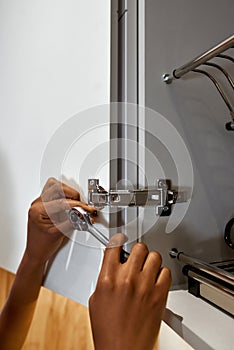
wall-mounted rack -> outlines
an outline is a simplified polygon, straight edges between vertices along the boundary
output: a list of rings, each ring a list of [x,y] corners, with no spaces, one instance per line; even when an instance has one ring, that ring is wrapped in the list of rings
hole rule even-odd
[[[221,96],[227,107],[230,113],[231,117],[231,121],[226,123],[226,130],[234,130],[234,109],[226,94],[220,84],[214,76],[202,69],[196,69],[202,65],[207,66],[211,66],[217,69],[222,72],[226,79],[232,90],[234,90],[234,83],[230,75],[223,67],[216,63],[207,62],[214,58],[219,58],[227,60],[230,62],[234,63],[234,58],[229,55],[223,54],[222,53],[227,50],[234,47],[234,35],[231,36],[214,47],[196,57],[192,60],[180,67],[173,70],[172,74],[163,74],[163,81],[168,84],[172,83],[176,79],[180,78],[189,72],[193,72],[205,75],[212,81]]]

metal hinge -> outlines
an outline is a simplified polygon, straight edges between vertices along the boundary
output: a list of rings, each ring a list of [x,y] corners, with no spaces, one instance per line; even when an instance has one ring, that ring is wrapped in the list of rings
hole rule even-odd
[[[151,188],[147,188],[130,190],[111,190],[107,191],[100,186],[99,185],[99,179],[88,179],[88,203],[98,209],[100,209],[106,206],[125,207],[156,207],[156,215],[166,216],[170,215],[171,211],[171,206],[177,202],[185,202],[187,201],[185,192],[179,192],[175,190],[170,189],[170,181],[163,179],[158,179],[155,187]]]

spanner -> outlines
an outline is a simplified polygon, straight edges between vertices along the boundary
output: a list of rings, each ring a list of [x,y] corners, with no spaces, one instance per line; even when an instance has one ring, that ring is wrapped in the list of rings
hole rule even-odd
[[[68,213],[69,219],[74,229],[76,229],[80,231],[85,231],[90,233],[91,234],[100,242],[106,247],[109,243],[109,239],[100,231],[94,226],[91,220],[90,213],[84,210],[83,208],[79,207],[74,207],[70,209]],[[128,259],[129,255],[129,253],[122,249],[120,257],[120,261],[123,263]]]

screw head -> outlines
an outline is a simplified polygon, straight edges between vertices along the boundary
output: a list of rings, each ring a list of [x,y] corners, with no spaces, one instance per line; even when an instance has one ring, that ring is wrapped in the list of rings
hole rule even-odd
[[[163,74],[162,78],[163,82],[166,82],[164,83],[168,84],[172,83],[173,79],[173,77],[169,74]]]
[[[71,212],[70,218],[72,223],[76,223],[78,220],[78,216],[73,212],[72,214]]]

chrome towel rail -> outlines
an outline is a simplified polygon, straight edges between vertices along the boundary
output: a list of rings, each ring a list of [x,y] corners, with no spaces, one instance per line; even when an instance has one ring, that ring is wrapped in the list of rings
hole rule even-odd
[[[226,50],[234,47],[234,34],[228,38],[214,47],[204,52],[192,60],[185,64],[180,67],[173,70],[172,74],[163,74],[163,81],[168,84],[172,83],[172,81],[180,78],[186,74],[192,71],[192,72],[201,73],[207,76],[214,84],[224,101],[229,110],[231,117],[231,121],[226,124],[226,130],[234,130],[234,109],[232,105],[227,96],[221,87],[221,86],[217,81],[211,74],[201,70],[197,69],[196,68],[202,65],[205,66],[211,66],[217,69],[222,72],[228,81],[233,91],[234,87],[233,81],[229,73],[220,66],[215,63],[206,62],[216,57],[228,60],[230,60],[233,64],[234,60],[231,56],[222,54]]]
[[[208,275],[216,278],[232,286],[233,289],[234,285],[234,275],[231,274],[213,265],[200,260],[196,258],[190,256],[182,252],[179,252],[176,248],[172,248],[169,252],[170,257],[176,259],[185,264],[187,264],[198,269],[199,270],[206,273]]]
[[[230,103],[227,97],[222,89],[220,85],[217,81],[212,75],[205,71],[200,69],[193,69],[193,73],[194,72],[198,73],[203,74],[209,78],[214,84],[216,88],[220,94],[224,101],[226,105],[230,112],[232,118],[234,121],[234,111],[231,104]]]
[[[179,78],[183,76],[183,75],[209,60],[213,58],[219,54],[234,46],[234,35],[233,35],[228,38],[219,44],[205,52],[198,56],[197,57],[186,64],[178,68],[173,71],[173,75],[175,78]]]

